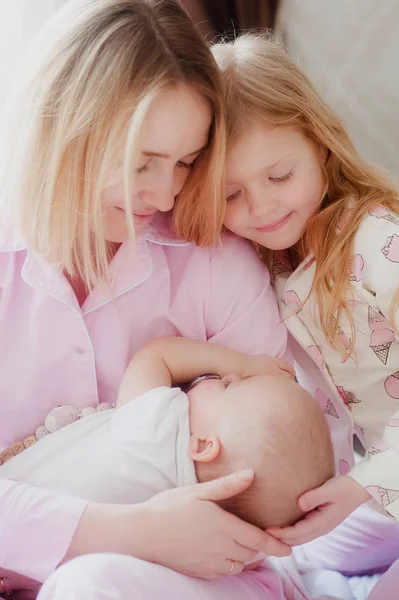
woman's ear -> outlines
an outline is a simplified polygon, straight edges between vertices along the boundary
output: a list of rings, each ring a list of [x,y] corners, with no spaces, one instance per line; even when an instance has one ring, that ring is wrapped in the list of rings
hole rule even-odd
[[[211,462],[219,456],[220,452],[220,441],[216,438],[201,438],[195,435],[191,435],[189,445],[189,455],[192,460],[196,462]]]

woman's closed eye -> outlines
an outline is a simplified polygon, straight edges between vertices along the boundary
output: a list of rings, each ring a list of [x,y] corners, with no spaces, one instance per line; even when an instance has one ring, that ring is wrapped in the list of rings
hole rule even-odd
[[[292,171],[291,171],[286,174],[281,176],[275,177],[269,176],[269,181],[273,183],[282,183],[287,181],[292,177],[293,173]]]
[[[177,163],[177,167],[186,169],[190,170],[194,167],[196,160],[193,161],[189,163],[184,161],[178,161]]]
[[[150,165],[151,161],[151,159],[149,159],[146,163],[141,166],[137,168],[136,169],[136,173],[139,174],[143,173],[147,171]]]

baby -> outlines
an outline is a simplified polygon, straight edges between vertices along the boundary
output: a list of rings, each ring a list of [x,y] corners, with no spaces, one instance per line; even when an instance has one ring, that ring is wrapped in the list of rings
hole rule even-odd
[[[293,523],[302,516],[296,500],[305,491],[319,486],[333,475],[333,454],[328,427],[316,402],[294,381],[291,367],[282,360],[263,357],[252,357],[218,346],[181,338],[158,338],[136,353],[128,367],[120,389],[117,408],[93,413],[48,435],[1,466],[0,477],[26,481],[32,484],[98,502],[117,503],[138,503],[149,499],[157,493],[173,487],[207,481],[244,468],[252,468],[255,473],[254,483],[246,492],[222,503],[223,508],[262,528]],[[173,385],[186,383],[195,379],[185,392]],[[212,374],[197,376],[212,370]]]

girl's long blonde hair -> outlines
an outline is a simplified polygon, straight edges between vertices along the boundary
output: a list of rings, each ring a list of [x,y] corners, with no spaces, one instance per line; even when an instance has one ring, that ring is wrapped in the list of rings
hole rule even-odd
[[[207,45],[176,0],[69,0],[63,9],[50,20],[37,40],[15,86],[2,111],[1,120],[2,142],[0,172],[0,195],[3,213],[10,212],[29,249],[62,269],[71,277],[80,276],[89,288],[105,276],[109,257],[103,231],[100,195],[105,182],[122,157],[126,198],[134,184],[132,172],[142,125],[152,101],[164,90],[179,85],[189,85],[208,101],[214,114],[208,147],[199,158],[177,200],[173,215],[177,235],[201,245],[212,244],[221,228],[224,213],[223,180],[225,131],[221,99],[219,71]],[[128,216],[130,231],[134,233],[132,218]]]
[[[212,50],[222,72],[227,130],[228,147],[232,146],[242,134],[249,123],[265,123],[275,125],[290,125],[297,128],[319,149],[327,149],[327,158],[324,166],[326,187],[319,211],[309,222],[304,236],[295,247],[290,249],[295,268],[308,253],[313,252],[316,258],[316,270],[311,292],[315,292],[315,306],[319,307],[320,325],[330,345],[344,354],[351,355],[354,343],[354,325],[347,303],[350,286],[349,277],[355,235],[361,222],[372,208],[380,204],[399,214],[399,194],[387,175],[368,164],[359,156],[340,120],[322,100],[298,65],[289,57],[282,44],[268,35],[244,34],[233,42],[216,44]],[[342,311],[346,313],[352,332],[352,345],[347,352],[339,338],[337,327]],[[354,207],[343,220],[343,214],[350,202]],[[391,310],[396,308],[399,298],[395,296]],[[265,261],[270,259],[270,252],[264,252]]]

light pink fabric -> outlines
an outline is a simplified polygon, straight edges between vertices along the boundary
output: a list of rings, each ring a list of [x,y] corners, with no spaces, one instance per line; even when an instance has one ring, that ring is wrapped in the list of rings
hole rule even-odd
[[[392,519],[376,511],[366,504],[360,507],[332,532],[300,547],[294,548],[294,554],[296,561],[300,568],[305,570],[321,568],[340,572],[347,575],[369,575],[387,570],[399,556],[399,523]]]
[[[260,600],[311,600],[299,583],[299,587],[283,574],[278,575],[274,570],[266,566],[251,572],[244,572],[237,576],[227,576],[214,581],[206,581],[185,576],[161,566],[124,556],[101,554],[84,556],[74,560],[58,569],[43,586],[37,600],[179,600]]]
[[[81,309],[66,279],[55,269],[27,251],[19,238],[12,232],[0,231],[0,400],[1,404],[0,451],[34,432],[51,408],[58,404],[70,404],[77,407],[94,406],[103,401],[115,402],[121,378],[131,356],[143,344],[156,336],[177,335],[215,342],[253,354],[262,353],[279,356],[286,352],[286,331],[280,320],[274,295],[269,284],[269,276],[248,243],[232,237],[224,239],[223,248],[201,249],[174,239],[164,221],[159,221],[137,240],[136,249],[128,242],[122,246],[110,266],[110,283],[93,290]],[[63,557],[85,506],[85,502],[55,496],[44,491],[14,482],[0,481],[0,567],[44,582]]]

